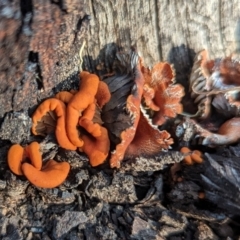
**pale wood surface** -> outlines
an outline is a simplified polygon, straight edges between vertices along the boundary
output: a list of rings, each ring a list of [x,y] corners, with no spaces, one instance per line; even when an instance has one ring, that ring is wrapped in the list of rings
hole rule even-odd
[[[196,52],[206,47],[210,51],[211,57],[220,57],[228,55],[238,48],[238,44],[240,40],[240,23],[239,19],[240,11],[240,0],[205,0],[201,1],[197,0],[151,0],[147,1],[143,0],[94,0],[90,1],[84,0],[86,12],[92,16],[90,23],[90,29],[86,53],[93,59],[97,58],[100,50],[107,46],[104,51],[106,53],[113,43],[126,47],[133,45],[137,45],[138,50],[145,59],[145,63],[149,66],[160,60],[167,60],[174,63],[178,69],[181,66],[187,69],[192,63],[192,59]]]

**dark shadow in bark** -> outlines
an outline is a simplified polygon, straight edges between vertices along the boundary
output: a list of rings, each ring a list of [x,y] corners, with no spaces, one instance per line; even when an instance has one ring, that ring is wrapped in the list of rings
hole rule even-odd
[[[107,72],[111,72],[113,63],[117,50],[119,50],[120,47],[117,44],[112,42],[105,45],[99,52],[99,54],[97,58],[95,60],[91,55],[87,55],[83,56],[83,69],[91,72],[100,75],[107,71]]]
[[[194,58],[196,54],[193,49],[188,48],[186,45],[182,44],[182,45],[175,47],[172,48],[169,53],[167,61],[173,64],[175,70],[176,78],[176,82],[179,83],[184,86],[185,90],[185,95],[182,100],[182,102],[184,106],[184,111],[192,113],[195,113],[197,110],[197,105],[194,109],[191,99],[189,89],[189,78],[193,64]]]

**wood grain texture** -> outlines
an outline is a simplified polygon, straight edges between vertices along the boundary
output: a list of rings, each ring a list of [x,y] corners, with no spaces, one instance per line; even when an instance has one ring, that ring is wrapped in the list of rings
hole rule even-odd
[[[137,46],[138,50],[144,58],[147,65],[151,66],[156,62],[160,60],[167,60],[175,64],[178,69],[180,66],[187,70],[192,63],[194,53],[204,48],[208,48],[211,57],[217,57],[227,55],[239,48],[240,34],[240,23],[239,19],[240,11],[240,2],[237,0],[205,0],[201,1],[167,0],[151,0],[147,1],[141,0],[137,1],[131,0],[94,0],[90,1],[84,0],[86,12],[92,16],[90,24],[90,32],[88,42],[88,46],[86,54],[90,54],[90,60],[95,59],[99,56],[99,50],[104,49],[104,55],[108,52],[113,43],[126,47],[133,45]]]
[[[65,81],[72,76],[77,76],[79,69],[79,50],[87,32],[88,20],[84,12],[83,5],[81,0],[65,0],[61,1],[39,0],[33,0],[11,1],[8,0],[4,1],[0,1],[0,51],[1,55],[0,64],[0,120],[6,112],[15,111],[22,111],[35,106],[38,102],[52,94],[53,89]]]

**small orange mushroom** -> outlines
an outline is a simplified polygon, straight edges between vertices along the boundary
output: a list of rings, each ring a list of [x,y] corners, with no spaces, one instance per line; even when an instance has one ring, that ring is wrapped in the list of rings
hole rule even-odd
[[[40,151],[40,146],[38,142],[33,142],[31,143],[27,146],[25,148],[26,157],[28,157],[29,158],[31,163],[36,169],[40,170],[42,167],[42,157]]]
[[[192,151],[191,157],[193,161],[193,162],[198,163],[202,163],[203,161],[202,154],[203,153],[197,150],[193,150],[195,151]]]
[[[97,101],[98,106],[101,108],[108,102],[109,102],[110,98],[111,98],[111,94],[109,90],[108,86],[105,82],[101,81],[99,81],[98,89],[95,97]]]
[[[70,92],[66,91],[62,91],[60,92],[55,95],[55,99],[56,98],[60,100],[66,104],[68,104],[73,96],[74,96],[74,94]]]
[[[182,147],[180,150],[180,152],[186,154],[184,158],[184,162],[185,164],[190,165],[192,164],[192,159],[190,155],[191,155],[191,150],[190,149],[186,147]]]
[[[66,108],[65,104],[61,101],[57,99],[53,98],[50,98],[41,103],[35,112],[32,117],[33,123],[32,130],[33,134],[38,135],[42,135],[43,133],[41,132],[42,128],[39,129],[39,124],[44,116],[45,115],[49,112],[53,111],[56,115],[57,119],[57,123],[55,127],[55,134],[58,142],[60,146],[66,149],[71,150],[76,150],[76,146],[72,144],[68,138],[66,131],[65,123],[66,115]],[[44,125],[44,120],[43,123]]]
[[[204,192],[203,191],[199,191],[198,194],[198,198],[201,199],[205,199],[206,196]]]
[[[108,135],[107,129],[101,126],[97,123],[94,123],[90,120],[86,118],[84,119],[85,120],[80,122],[80,126],[84,127],[84,128],[88,133],[82,135],[82,140],[83,138],[84,144],[82,148],[81,146],[81,150],[85,152],[88,155],[91,166],[95,167],[103,163],[106,159],[108,155],[110,147],[110,143]],[[94,136],[92,128],[93,125],[98,125],[101,134],[95,137]]]
[[[39,170],[35,168],[35,167],[28,163],[23,163],[22,166],[22,170],[27,179],[34,185],[38,187],[45,188],[53,188],[58,186],[64,182],[69,172],[70,168],[70,167],[69,163],[65,162],[55,162],[57,161],[51,159],[43,166],[42,170]]]
[[[23,175],[23,173],[21,167],[22,161],[23,161],[25,157],[24,148],[18,144],[15,144],[11,146],[8,152],[8,156],[7,161],[8,159],[8,165],[10,169],[14,174],[19,175]]]
[[[66,128],[67,134],[70,140],[75,146],[79,147],[83,146],[83,141],[79,136],[79,134],[77,128],[79,120],[80,119],[78,118],[82,116],[82,112],[91,104],[95,102],[95,96],[97,92],[99,83],[99,79],[96,74],[91,74],[88,72],[84,71],[80,73],[80,75],[81,81],[79,90],[72,98],[69,103],[67,107],[67,111]]]
[[[180,149],[180,153],[181,152],[185,154],[184,160],[183,162],[187,165],[192,165],[194,163],[201,163],[203,162],[202,153],[200,151],[196,150],[192,151],[187,147],[183,147]]]
[[[18,144],[15,144],[11,146],[8,152],[8,165],[11,171],[17,175],[23,175],[23,173],[21,167],[23,162],[28,160],[29,159],[31,164],[37,169],[40,170],[42,166],[42,160],[41,155],[39,149],[39,145],[37,142],[33,142],[24,148]]]

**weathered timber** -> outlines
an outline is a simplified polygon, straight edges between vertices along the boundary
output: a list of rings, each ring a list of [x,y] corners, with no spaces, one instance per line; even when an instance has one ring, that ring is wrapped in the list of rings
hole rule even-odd
[[[25,110],[37,104],[38,100],[49,96],[53,88],[67,78],[79,71],[79,50],[83,41],[87,29],[88,21],[83,9],[83,5],[81,0],[67,1],[31,0],[15,1],[0,1],[0,51],[1,55],[0,64],[0,119],[7,112]]]
[[[128,48],[133,45],[137,46],[138,51],[140,52],[147,66],[151,66],[159,60],[165,61],[169,61],[175,65],[178,80],[186,81],[189,73],[195,53],[204,48],[208,49],[212,58],[221,57],[230,54],[236,50],[239,50],[240,32],[240,6],[239,1],[235,0],[228,1],[222,0],[185,1],[153,0],[146,1],[142,0],[137,1],[131,0],[105,0],[107,1],[94,0],[90,1],[84,0],[86,6],[86,10],[92,17],[88,38],[88,46],[85,54],[90,56],[88,67],[95,67],[94,64],[98,65],[101,59],[110,54],[115,44]],[[101,51],[99,56],[99,49]]]

